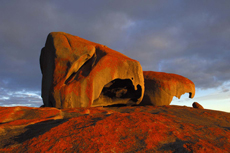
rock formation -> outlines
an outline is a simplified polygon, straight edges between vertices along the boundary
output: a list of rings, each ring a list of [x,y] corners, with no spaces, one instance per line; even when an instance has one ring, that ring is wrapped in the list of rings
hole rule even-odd
[[[75,152],[80,153],[89,152],[93,152],[97,153],[102,152],[168,152],[184,153],[197,152],[201,153],[214,152],[220,153],[225,152],[230,152],[230,114],[228,113],[203,109],[194,109],[190,107],[174,106],[162,106],[158,107],[150,106],[128,106],[126,107],[96,107],[86,108],[64,109],[49,108],[13,107],[0,107],[0,153],[6,153],[10,152],[15,153],[48,152],[67,152],[71,153]]]
[[[138,61],[132,59],[103,45],[91,42],[76,36],[61,32],[53,32],[48,35],[45,47],[42,49],[40,57],[40,63],[42,74],[42,96],[45,107],[69,108],[82,107],[88,107],[103,106],[117,104],[124,104],[128,105],[139,104],[143,98],[144,90],[144,81],[142,68]]]
[[[192,104],[193,108],[204,109],[202,105],[201,105],[197,102],[195,102]]]
[[[166,73],[162,72],[146,71],[144,71],[145,89],[144,97],[140,105],[152,105],[156,106],[169,105],[175,95],[178,98],[185,93],[189,93],[189,98],[193,98],[195,94],[195,87],[194,83],[190,80],[182,76],[175,74]]]

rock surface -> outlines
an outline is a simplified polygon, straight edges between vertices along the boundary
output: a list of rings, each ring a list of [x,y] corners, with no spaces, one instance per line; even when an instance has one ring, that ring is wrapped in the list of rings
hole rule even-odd
[[[197,102],[195,102],[192,104],[193,108],[204,109],[202,105]]]
[[[42,49],[40,57],[40,65],[43,76],[42,81],[42,96],[45,107],[68,108],[104,106],[115,104],[124,104],[131,105],[140,103],[143,97],[144,91],[144,81],[142,68],[138,61],[131,59],[124,55],[105,46],[62,32],[53,32],[48,35],[45,47]]]
[[[190,80],[182,76],[175,74],[166,73],[162,72],[146,71],[143,72],[144,76],[145,86],[145,90],[144,97],[140,105],[150,105],[157,106],[170,105],[171,102],[174,96],[175,96],[180,99],[181,95],[186,94],[184,93],[189,93],[189,98],[193,98],[195,94],[195,87],[194,83]]]
[[[109,152],[167,152],[188,153],[197,152],[201,153],[224,152],[230,152],[230,114],[228,113],[203,109],[195,109],[191,107],[173,106],[163,106],[159,107],[149,106],[128,106],[126,107],[101,107],[62,109],[51,108],[9,107],[0,107],[0,152],[12,152],[16,153],[20,152],[66,152],[70,153],[75,152],[100,152],[104,153]]]

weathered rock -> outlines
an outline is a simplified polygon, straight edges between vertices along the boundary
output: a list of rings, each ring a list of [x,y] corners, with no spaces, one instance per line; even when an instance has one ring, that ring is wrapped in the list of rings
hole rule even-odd
[[[162,72],[146,71],[144,71],[145,89],[144,97],[140,105],[152,105],[156,106],[169,105],[175,95],[178,98],[185,93],[189,93],[189,98],[193,98],[195,94],[195,87],[194,83],[190,80],[182,76],[175,74],[166,73]]]
[[[41,108],[17,107],[0,107],[0,152],[28,153],[33,152],[98,152],[187,152],[226,152],[230,152],[230,114],[228,113],[203,109],[194,109],[190,107],[174,106],[163,106],[159,107],[149,106],[129,106],[125,107],[96,107],[71,109]]]
[[[193,108],[204,109],[202,105],[201,105],[197,102],[195,102],[192,104]]]
[[[40,59],[41,70],[43,75],[42,82],[42,96],[45,107],[70,108],[103,106],[117,104],[124,104],[131,105],[140,103],[143,97],[144,91],[144,81],[142,68],[138,61],[131,59],[126,56],[107,47],[106,46],[91,42],[76,36],[61,32],[54,32],[49,34],[44,48],[42,49]]]

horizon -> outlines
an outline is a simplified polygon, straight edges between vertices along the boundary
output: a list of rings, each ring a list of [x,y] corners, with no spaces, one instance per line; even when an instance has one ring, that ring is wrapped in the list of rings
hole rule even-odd
[[[45,44],[46,38],[50,32],[57,31],[61,31],[104,45],[140,62],[142,66],[143,71],[154,71],[179,74],[193,81],[196,87],[196,93],[193,99],[188,98],[188,93],[182,95],[181,99],[174,98],[170,105],[179,105],[192,107],[192,102],[199,102],[205,109],[218,110],[230,113],[230,43],[230,1],[226,0],[214,1],[197,0],[187,2],[180,0],[171,1],[167,0],[163,1],[157,0],[152,1],[146,0],[140,2],[136,0],[119,1],[77,1],[71,2],[70,0],[62,1],[19,1],[14,0],[1,2],[0,11],[1,15],[0,34],[0,49],[1,53],[0,62],[1,69],[0,74],[0,106],[21,106],[38,107],[42,105],[41,92],[41,81],[42,75],[40,69],[39,58],[41,50]]]

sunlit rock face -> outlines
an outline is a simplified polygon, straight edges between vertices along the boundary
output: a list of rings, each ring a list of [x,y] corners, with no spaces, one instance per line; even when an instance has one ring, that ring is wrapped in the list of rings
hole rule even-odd
[[[45,47],[42,49],[40,57],[40,63],[42,74],[42,96],[45,107],[69,108],[82,107],[87,107],[104,106],[118,104],[124,104],[128,105],[139,104],[143,98],[144,90],[144,81],[142,68],[138,61],[132,59],[103,45],[91,42],[76,36],[61,32],[53,32],[48,35]]]
[[[145,89],[144,97],[140,105],[152,105],[157,106],[170,105],[171,102],[174,96],[175,96],[180,99],[181,95],[186,94],[184,93],[189,93],[189,98],[193,98],[195,94],[195,86],[193,82],[187,78],[184,77],[176,74],[173,74],[161,72],[148,71],[144,71]]]

